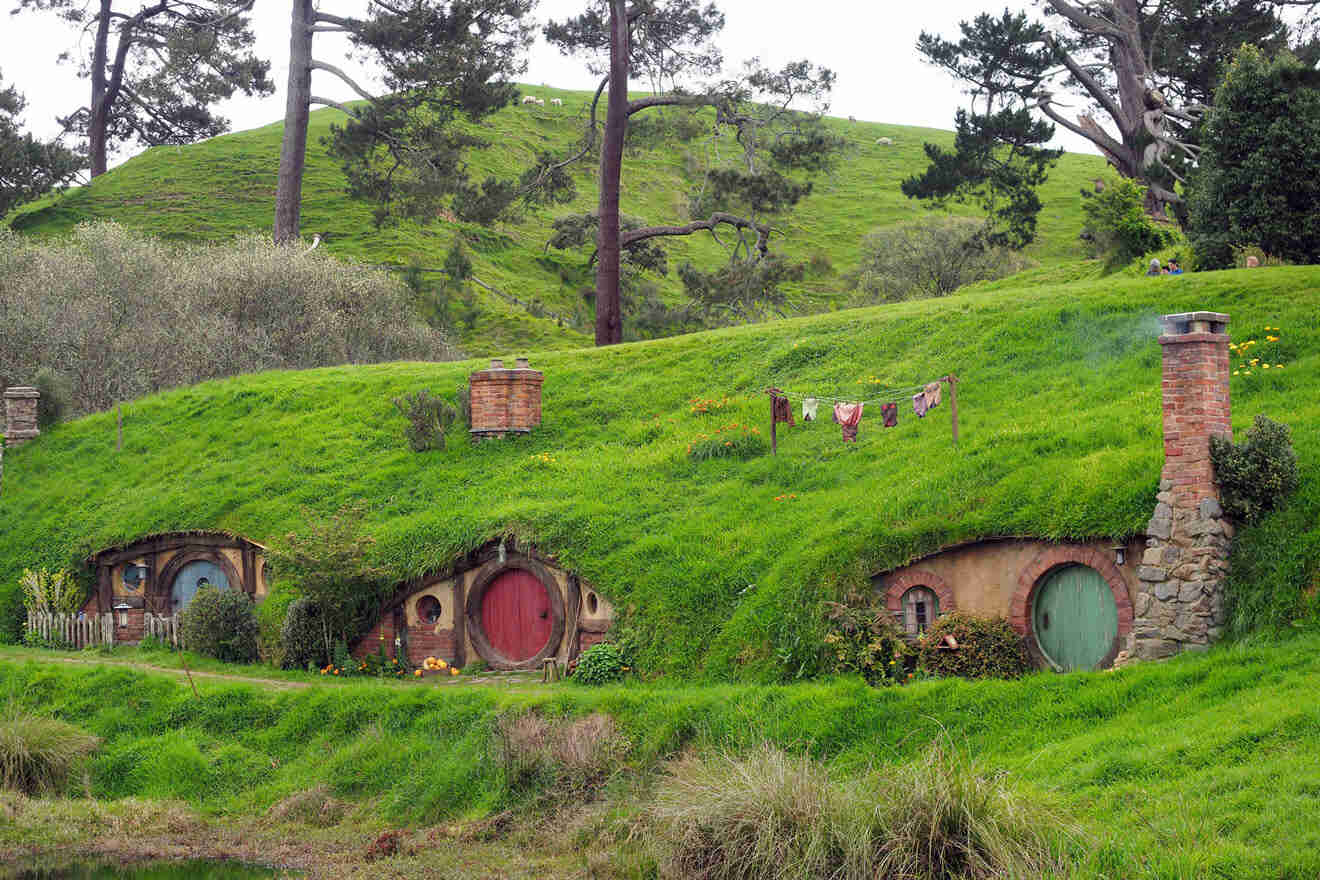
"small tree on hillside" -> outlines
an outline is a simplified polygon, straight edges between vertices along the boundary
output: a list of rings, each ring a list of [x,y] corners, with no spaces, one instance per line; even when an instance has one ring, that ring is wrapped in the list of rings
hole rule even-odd
[[[91,81],[90,102],[62,120],[65,127],[86,137],[91,177],[106,172],[109,144],[132,140],[148,146],[190,143],[225,132],[230,122],[213,111],[214,103],[232,97],[237,90],[247,95],[269,95],[274,89],[267,77],[269,64],[250,53],[254,39],[247,16],[254,0],[158,0],[136,6],[127,0],[19,0],[19,10],[31,9],[50,12],[79,27],[84,54],[78,75]],[[73,55],[65,51],[62,61]]]
[[[0,218],[18,205],[36,198],[73,180],[83,165],[83,158],[57,141],[43,142],[20,130],[19,117],[27,103],[14,87],[0,88]]]
[[[623,340],[621,267],[625,258],[638,268],[662,271],[666,264],[656,239],[708,232],[729,250],[730,265],[711,276],[690,267],[684,273],[685,286],[696,299],[708,291],[735,288],[735,302],[771,292],[783,277],[770,252],[771,216],[795,205],[811,191],[811,183],[800,178],[825,170],[842,143],[819,124],[835,77],[830,70],[802,60],[771,71],[752,59],[740,77],[695,91],[674,87],[681,78],[714,75],[722,68],[722,56],[710,41],[723,27],[725,19],[713,3],[704,7],[696,0],[593,0],[586,13],[546,26],[546,38],[567,54],[586,55],[591,69],[605,75],[593,99],[584,148],[572,160],[584,158],[597,149],[597,104],[608,88],[604,124],[600,136],[600,198],[597,213],[559,221],[552,244],[561,247],[592,245],[595,267],[596,344],[605,346]],[[716,126],[733,134],[741,150],[741,167],[709,170],[689,222],[664,225],[625,222],[620,209],[625,144],[631,117],[661,107],[714,108]],[[655,90],[669,86],[670,91],[630,101],[627,84],[635,75],[647,78]],[[563,166],[542,161],[529,182],[546,186],[549,173]]]
[[[880,303],[948,295],[966,284],[1003,277],[1021,269],[1026,262],[1022,256],[1007,248],[990,246],[985,243],[983,222],[971,217],[930,216],[917,222],[878,229],[864,238],[857,281],[866,302]]]
[[[1207,268],[1232,268],[1234,246],[1257,245],[1267,254],[1297,263],[1320,263],[1320,74],[1286,53],[1271,60],[1255,47],[1244,47],[1227,71],[1206,124],[1204,136],[1205,151],[1190,186],[1188,234],[1200,266]]]
[[[469,185],[462,158],[465,151],[483,143],[451,125],[459,117],[477,121],[508,104],[518,93],[510,79],[525,68],[520,56],[531,38],[524,20],[535,0],[411,0],[371,3],[365,17],[344,17],[317,10],[312,0],[293,0],[291,51],[284,130],[275,208],[274,238],[279,243],[299,236],[302,185],[310,108],[314,103],[339,108],[349,117],[346,125],[333,127],[330,152],[342,161],[352,195],[375,203],[377,223],[400,213],[423,221],[435,216],[443,200],[458,195],[479,203],[480,192]],[[313,35],[326,32],[346,34],[359,52],[379,63],[389,94],[373,96],[337,66],[312,57]],[[352,106],[314,95],[311,88],[313,70],[331,74],[349,86],[366,104]]]

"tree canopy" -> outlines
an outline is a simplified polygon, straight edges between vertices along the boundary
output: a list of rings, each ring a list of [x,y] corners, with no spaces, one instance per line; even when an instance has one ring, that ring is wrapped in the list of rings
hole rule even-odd
[[[22,203],[36,198],[74,179],[83,164],[83,158],[56,140],[44,142],[21,130],[20,117],[26,103],[22,95],[13,86],[6,88],[0,87],[0,218]]]

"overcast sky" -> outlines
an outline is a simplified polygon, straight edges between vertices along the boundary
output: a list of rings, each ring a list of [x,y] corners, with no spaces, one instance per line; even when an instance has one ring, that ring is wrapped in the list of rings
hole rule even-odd
[[[954,35],[959,21],[997,6],[998,0],[814,0],[718,0],[728,22],[719,42],[731,66],[756,55],[771,66],[802,57],[830,67],[839,75],[830,113],[876,122],[951,128],[954,111],[964,100],[951,77],[923,63],[913,47],[922,29]],[[7,85],[16,85],[29,101],[24,119],[27,129],[49,137],[59,130],[54,118],[88,103],[89,83],[77,78],[74,64],[58,64],[57,55],[68,49],[83,58],[89,48],[72,28],[47,14],[26,12],[0,19],[0,74]],[[237,131],[276,121],[283,113],[291,5],[285,0],[257,0],[253,16],[259,54],[271,61],[277,94],[265,99],[241,99],[228,102],[223,109]],[[538,41],[530,56],[526,82],[564,88],[594,88],[596,83],[581,63]],[[345,60],[348,45],[335,35],[317,35],[316,56],[340,64],[369,80],[369,74]],[[585,0],[541,0],[536,15],[540,21],[573,15],[585,8]],[[315,72],[312,92],[333,99],[352,99],[351,91],[330,74]],[[364,5],[364,0],[320,0],[324,10],[348,16]],[[1094,152],[1088,144],[1066,133],[1057,143],[1070,149]],[[141,0],[117,0],[124,9],[136,9]],[[120,161],[140,148],[134,147],[116,157]]]

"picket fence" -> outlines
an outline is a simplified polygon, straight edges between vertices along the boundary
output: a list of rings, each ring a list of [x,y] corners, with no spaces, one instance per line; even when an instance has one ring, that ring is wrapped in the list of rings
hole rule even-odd
[[[115,641],[115,622],[113,613],[94,615],[83,615],[29,612],[27,618],[27,628],[45,640],[71,646],[76,649],[97,645],[113,645]],[[143,636],[149,636],[176,647],[182,646],[177,615],[160,615],[145,613]]]

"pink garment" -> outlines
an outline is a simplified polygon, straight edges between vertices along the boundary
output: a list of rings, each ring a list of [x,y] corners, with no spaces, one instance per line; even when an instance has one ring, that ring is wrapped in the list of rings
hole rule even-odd
[[[853,404],[843,403],[836,403],[834,409],[834,419],[841,426],[843,441],[848,442],[856,442],[858,426],[862,416],[864,404],[860,403]]]

